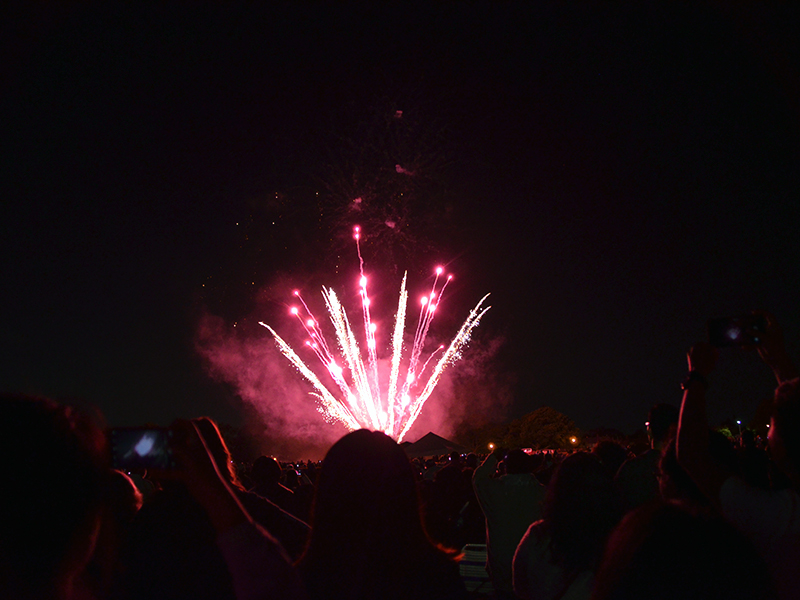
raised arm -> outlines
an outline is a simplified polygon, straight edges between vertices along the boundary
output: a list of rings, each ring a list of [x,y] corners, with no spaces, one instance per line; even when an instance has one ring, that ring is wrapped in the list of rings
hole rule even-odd
[[[177,421],[172,426],[175,436],[174,452],[180,468],[174,472],[173,478],[183,480],[192,495],[207,513],[217,533],[217,543],[228,566],[237,600],[257,600],[276,597],[298,599],[305,599],[305,593],[296,572],[289,562],[284,550],[272,536],[253,521],[219,471],[200,432],[191,421]]]
[[[765,312],[760,312],[766,323],[766,329],[761,336],[760,342],[757,348],[760,356],[764,363],[771,368],[779,384],[795,378],[800,374],[786,351],[783,333],[774,316]]]
[[[708,386],[708,379],[715,366],[718,354],[716,349],[707,343],[698,343],[689,350],[688,357],[689,374],[683,384],[684,394],[681,408],[676,445],[676,451],[678,462],[706,497],[718,508],[720,503],[719,495],[722,484],[733,474],[713,460],[709,450],[709,434],[706,404],[706,393]]]
[[[500,448],[496,448],[475,470],[473,474],[473,484],[480,485],[485,481],[489,481],[496,471],[498,462],[501,460],[504,454],[504,450]]]

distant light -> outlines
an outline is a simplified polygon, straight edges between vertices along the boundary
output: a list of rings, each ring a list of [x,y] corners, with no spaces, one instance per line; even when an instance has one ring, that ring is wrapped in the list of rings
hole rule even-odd
[[[739,425],[741,425],[741,421],[739,420],[738,420],[735,422]]]
[[[495,446],[493,443],[489,443],[488,446],[489,449],[492,450],[496,447]]]
[[[574,436],[570,438],[570,442],[573,444],[577,444],[578,439]]]

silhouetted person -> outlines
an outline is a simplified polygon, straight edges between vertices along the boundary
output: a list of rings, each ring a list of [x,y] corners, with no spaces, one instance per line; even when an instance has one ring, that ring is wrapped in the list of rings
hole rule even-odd
[[[695,515],[676,504],[650,503],[630,512],[611,535],[595,580],[592,600],[770,600],[774,598],[774,591],[766,565],[750,541],[731,525],[719,517],[708,515]]]
[[[741,476],[749,485],[755,488],[770,489],[770,467],[767,452],[756,444],[755,436],[753,431],[749,429],[745,429],[741,435],[741,444],[737,451],[739,462]]]
[[[359,429],[345,436],[332,446],[322,464],[312,515],[312,529],[307,550],[298,565],[311,600],[334,599],[433,599],[464,598],[465,592],[453,555],[438,548],[427,537],[421,519],[413,469],[404,452],[396,442],[382,433]]]
[[[475,492],[486,519],[487,566],[496,594],[500,597],[513,597],[512,562],[518,544],[530,525],[541,517],[542,503],[546,489],[528,470],[528,456],[521,450],[511,450],[505,457],[506,474],[499,477],[493,477],[504,451],[496,448],[474,472],[473,481]]]
[[[517,548],[513,563],[514,591],[517,597],[527,600],[544,600],[589,598],[595,571],[608,536],[619,520],[619,514],[613,490],[611,474],[594,453],[578,452],[568,457],[559,465],[547,489],[543,510],[543,518],[530,526]]]
[[[293,513],[295,509],[295,503],[293,491],[281,483],[282,469],[279,462],[274,457],[261,456],[254,461],[250,475],[255,485],[250,491],[266,498],[286,511]]]
[[[68,600],[77,596],[78,582],[92,556],[98,533],[103,503],[104,484],[108,471],[104,436],[98,427],[75,409],[46,399],[3,394],[0,398],[0,420],[5,426],[0,439],[0,452],[4,458],[3,480],[6,485],[0,497],[0,598]]]
[[[163,487],[138,513],[131,535],[124,591],[130,599],[211,600],[280,597],[303,598],[302,587],[283,547],[245,509],[231,482],[230,459],[219,454],[219,446],[223,443],[216,427],[210,419],[200,419],[195,422],[179,421],[172,426],[175,433],[173,441],[178,468],[152,474],[160,480]],[[211,449],[217,447],[217,457]],[[206,437],[199,430],[206,429]]]
[[[800,570],[796,567],[800,560],[800,486],[800,382],[797,371],[785,351],[782,334],[772,316],[764,314],[767,325],[766,331],[759,333],[760,341],[757,348],[762,359],[772,370],[779,384],[775,394],[768,441],[772,459],[785,475],[789,483],[788,489],[766,490],[753,487],[713,459],[708,449],[706,402],[705,395],[719,352],[707,343],[697,343],[688,353],[689,373],[685,381],[676,448],[678,461],[700,490],[725,517],[748,535],[772,568],[776,583],[783,597],[794,597],[800,587]]]
[[[605,440],[595,444],[591,451],[599,460],[609,473],[612,478],[614,477],[621,466],[628,458],[628,451],[618,443],[610,440]]]
[[[641,455],[630,459],[621,466],[616,475],[615,484],[622,508],[626,512],[645,503],[659,499],[660,495],[659,477],[659,464],[663,450],[671,439],[674,438],[678,422],[678,408],[672,405],[663,403],[654,405],[649,411],[647,425],[647,431],[651,448]]]
[[[222,475],[251,517],[278,540],[293,560],[299,557],[305,547],[310,528],[307,524],[260,495],[245,490],[236,473],[231,455],[217,426],[211,419],[206,417],[193,420],[205,441]]]
[[[441,469],[435,474],[433,482],[428,482],[425,515],[426,528],[431,537],[438,542],[450,547],[461,548],[468,541],[464,536],[464,521],[461,515],[462,510],[472,494],[471,480],[466,480],[462,474],[460,455],[456,451],[450,455],[448,464]]]

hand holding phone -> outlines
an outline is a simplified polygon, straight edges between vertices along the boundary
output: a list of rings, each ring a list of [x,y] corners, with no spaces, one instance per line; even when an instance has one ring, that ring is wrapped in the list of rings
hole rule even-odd
[[[716,347],[746,347],[758,346],[762,341],[767,329],[767,321],[764,315],[760,313],[753,313],[745,315],[710,319],[707,323],[709,343]]]
[[[782,329],[774,316],[766,312],[760,312],[766,323],[766,328],[760,343],[757,348],[762,361],[772,369],[778,383],[792,379],[798,376],[798,371],[786,349]]]
[[[166,470],[176,468],[172,448],[172,432],[169,428],[146,427],[128,427],[126,428],[115,428],[111,430],[110,438],[112,454],[112,464],[115,469],[126,471],[143,468]]]

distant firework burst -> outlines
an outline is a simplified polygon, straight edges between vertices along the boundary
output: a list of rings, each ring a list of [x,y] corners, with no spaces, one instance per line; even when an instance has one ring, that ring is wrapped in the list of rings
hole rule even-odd
[[[270,326],[260,321],[273,335],[281,351],[314,387],[312,394],[319,399],[319,411],[329,419],[339,421],[351,430],[365,428],[381,431],[399,441],[403,439],[419,415],[447,366],[460,358],[461,349],[468,343],[472,331],[490,307],[483,305],[490,294],[485,295],[473,309],[447,348],[440,346],[423,360],[424,345],[431,324],[451,276],[442,277],[443,269],[439,267],[429,294],[421,299],[419,316],[408,356],[404,359],[404,337],[408,296],[405,274],[402,281],[392,337],[388,381],[383,385],[379,374],[377,328],[370,315],[370,300],[367,290],[368,283],[360,250],[360,229],[356,226],[354,235],[360,266],[359,288],[364,329],[363,343],[366,347],[366,360],[345,310],[333,289],[323,287],[322,292],[339,347],[334,349],[326,340],[319,322],[299,293],[294,292],[301,306],[291,308],[292,314],[298,319],[308,336],[306,345],[317,357],[335,386],[333,392],[322,380]]]

